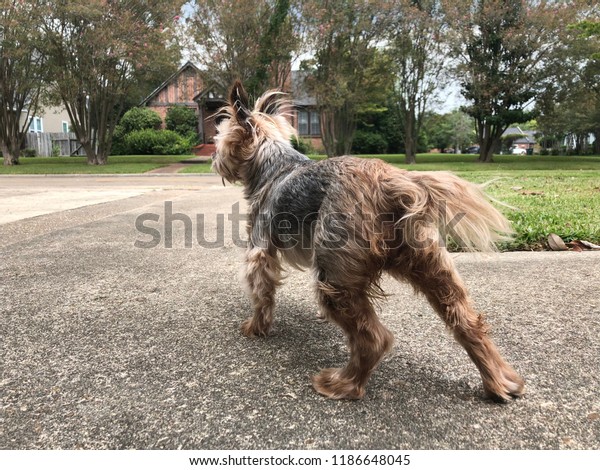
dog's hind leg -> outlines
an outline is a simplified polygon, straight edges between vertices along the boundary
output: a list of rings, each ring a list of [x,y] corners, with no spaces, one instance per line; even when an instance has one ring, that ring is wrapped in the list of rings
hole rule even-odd
[[[330,398],[339,399],[356,399],[364,397],[366,384],[371,374],[385,354],[390,350],[393,343],[393,336],[379,321],[367,294],[365,290],[356,290],[346,287],[335,287],[323,279],[319,279],[317,289],[318,300],[321,310],[325,313],[326,317],[340,326],[347,336],[350,350],[350,362],[342,369],[324,369],[312,379],[313,387],[320,393]]]
[[[243,322],[241,328],[244,335],[249,336],[266,336],[271,328],[275,303],[275,294],[276,288],[281,282],[281,267],[275,251],[267,249],[252,247],[246,252],[245,279],[254,309],[254,315]]]
[[[423,293],[458,341],[464,348],[481,373],[485,392],[492,399],[503,401],[523,395],[524,381],[502,357],[487,333],[487,327],[481,314],[475,312],[465,287],[455,269],[453,261],[446,250],[436,245],[427,248],[411,250],[410,255],[401,257],[396,260],[395,267],[389,270],[392,275],[409,280],[415,288]]]

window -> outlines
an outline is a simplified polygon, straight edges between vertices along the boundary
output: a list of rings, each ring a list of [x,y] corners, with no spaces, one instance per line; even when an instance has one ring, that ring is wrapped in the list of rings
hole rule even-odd
[[[311,135],[321,135],[320,128],[319,114],[313,111],[311,112],[310,113],[310,127]]]
[[[298,133],[301,135],[308,135],[308,119],[309,113],[305,111],[299,111],[298,114]]]
[[[64,121],[62,121],[62,132],[65,133],[69,133],[69,127],[70,127],[68,122]]]
[[[43,127],[42,118],[38,117],[33,117],[30,122],[29,131],[30,132],[42,133],[43,131]]]
[[[314,111],[298,111],[298,131],[299,135],[303,135],[320,136],[320,125],[319,116],[318,112]]]

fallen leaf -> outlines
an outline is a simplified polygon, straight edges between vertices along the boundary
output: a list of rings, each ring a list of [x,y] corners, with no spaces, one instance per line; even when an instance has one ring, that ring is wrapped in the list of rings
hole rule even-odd
[[[574,251],[595,250],[599,250],[600,246],[584,240],[573,240],[569,242],[565,244]]]
[[[586,417],[590,420],[595,420],[600,419],[600,413],[594,412],[592,413],[591,413]]]
[[[562,239],[557,235],[553,233],[551,233],[548,237],[548,244],[551,250],[556,251],[566,251],[569,249],[568,248]]]
[[[510,188],[511,190],[518,191],[523,189],[523,187],[521,186],[514,186]]]
[[[597,245],[587,241],[583,240],[578,240],[578,241],[589,249],[596,250],[600,249],[600,245]]]

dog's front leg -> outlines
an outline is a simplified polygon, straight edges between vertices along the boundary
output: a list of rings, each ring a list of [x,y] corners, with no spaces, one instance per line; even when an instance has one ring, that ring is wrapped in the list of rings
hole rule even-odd
[[[272,248],[261,248],[254,246],[249,246],[246,255],[246,260],[245,279],[254,309],[253,316],[244,321],[241,328],[244,335],[249,336],[267,336],[272,325],[275,300],[274,302],[276,288],[281,282],[281,267],[277,256],[277,252]]]

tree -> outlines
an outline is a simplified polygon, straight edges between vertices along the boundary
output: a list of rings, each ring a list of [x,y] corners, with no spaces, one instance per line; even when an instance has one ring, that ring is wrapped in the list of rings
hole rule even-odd
[[[46,19],[43,25],[48,62],[54,80],[53,89],[66,108],[78,139],[86,152],[88,164],[106,165],[110,153],[113,133],[124,106],[127,96],[161,69],[163,64],[177,62],[179,55],[169,47],[173,29],[165,26],[174,20],[184,1],[166,2],[148,2],[141,0],[130,0],[126,2],[103,0],[81,0],[69,1],[55,0],[46,2]]]
[[[192,57],[202,70],[205,81],[222,92],[228,89],[236,78],[242,80],[250,94],[257,97],[269,88],[285,89],[291,69],[292,58],[299,45],[299,39],[289,0],[261,0],[240,2],[235,0],[203,0],[194,2],[194,12],[189,22],[188,34],[194,41],[196,50]]]
[[[474,122],[472,118],[459,110],[455,110],[447,114],[426,113],[424,118],[423,131],[431,148],[437,148],[443,150],[450,147],[454,148],[455,152],[469,146],[476,139]]]
[[[35,115],[38,108],[39,99],[43,88],[44,58],[38,48],[40,41],[39,31],[31,25],[36,25],[39,18],[39,6],[37,2],[21,2],[13,0],[0,0],[0,151],[3,156],[4,165],[14,165],[19,163],[20,152],[23,145],[31,117]]]
[[[538,122],[543,135],[542,145],[545,149],[550,148],[558,153],[566,143],[566,152],[583,153],[593,150],[588,147],[588,138],[591,133],[595,136],[593,153],[600,153],[600,34],[594,33],[600,23],[587,20],[568,26],[569,34],[564,38],[562,47],[557,53],[557,61],[558,78],[553,85],[546,90],[536,105],[540,115]]]
[[[432,101],[443,82],[443,73],[447,60],[447,46],[444,38],[445,20],[439,0],[397,0],[398,7],[395,12],[396,19],[392,28],[389,43],[389,53],[392,57],[395,76],[394,87],[397,108],[404,128],[403,131],[406,163],[415,163],[418,137],[420,133],[427,107]]]
[[[374,95],[386,95],[386,91],[391,80],[389,74],[389,58],[377,49],[391,20],[391,3],[386,1],[336,0],[325,2],[314,0],[305,0],[302,12],[310,46],[314,52],[314,59],[304,62],[304,68],[310,72],[306,80],[306,86],[315,96],[320,113],[321,134],[326,152],[330,157],[349,153],[352,145],[352,139],[356,126],[356,116],[361,107],[373,101],[378,101]]]
[[[492,162],[493,153],[499,148],[501,135],[510,124],[529,121],[534,115],[529,106],[553,80],[553,69],[549,64],[565,33],[568,20],[576,14],[577,9],[572,1],[562,2],[539,0],[455,0],[446,2],[446,9],[450,16],[453,32],[453,53],[458,62],[456,70],[461,84],[463,96],[471,103],[462,110],[474,117],[480,146],[479,162]]]

